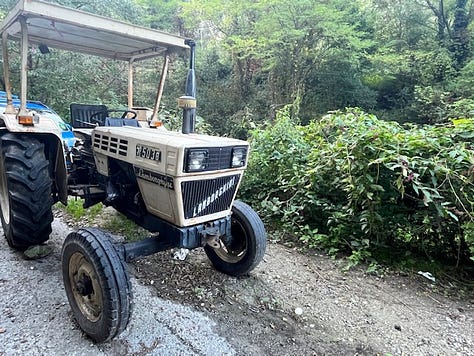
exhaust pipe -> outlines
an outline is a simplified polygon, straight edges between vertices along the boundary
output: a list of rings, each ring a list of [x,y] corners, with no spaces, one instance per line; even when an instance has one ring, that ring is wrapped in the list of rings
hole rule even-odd
[[[185,134],[195,133],[196,107],[196,89],[195,66],[195,44],[194,40],[188,39],[184,41],[186,45],[190,46],[190,63],[186,81],[185,96],[180,97],[178,101],[179,107],[183,109],[183,118],[182,133]]]

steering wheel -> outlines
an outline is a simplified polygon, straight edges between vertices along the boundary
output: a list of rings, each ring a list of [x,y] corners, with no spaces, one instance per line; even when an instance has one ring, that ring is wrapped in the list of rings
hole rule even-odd
[[[101,111],[93,114],[89,117],[89,121],[91,125],[94,125],[103,126],[105,121],[105,118],[108,114],[109,113],[105,111]]]
[[[133,115],[128,119],[136,119],[137,115],[136,111],[129,110],[109,109],[111,110],[104,111],[100,111],[93,114],[89,117],[89,120],[92,125],[95,124],[95,125],[104,126],[105,117],[108,117],[110,113],[117,112],[123,113],[121,117],[123,119],[127,118],[128,113]]]
[[[108,114],[112,112],[121,112],[123,113],[121,117],[123,119],[127,119],[125,118],[132,119],[136,119],[137,116],[137,112],[135,111],[130,110],[126,110],[110,109],[112,110],[107,110],[107,114]],[[127,117],[128,114],[132,114],[132,116],[131,117]]]

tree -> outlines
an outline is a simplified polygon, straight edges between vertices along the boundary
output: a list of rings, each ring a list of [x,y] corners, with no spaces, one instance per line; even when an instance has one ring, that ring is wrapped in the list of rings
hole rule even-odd
[[[182,1],[178,0],[136,0],[136,3],[143,8],[144,12],[143,18],[146,24],[152,28],[170,32],[178,33],[182,35],[186,35],[184,25],[180,14]]]
[[[205,38],[212,43],[208,49],[218,54],[221,61],[229,63],[233,69],[232,76],[233,86],[239,99],[234,112],[248,113],[249,106],[253,117],[272,117],[276,109],[290,103],[300,103],[293,108],[302,108],[302,116],[309,118],[316,113],[324,111],[328,106],[321,107],[319,111],[314,111],[315,105],[308,105],[312,99],[312,91],[319,89],[313,86],[323,80],[317,73],[323,68],[333,65],[344,64],[344,70],[340,71],[336,68],[331,71],[337,75],[344,72],[339,83],[353,82],[342,90],[340,85],[322,85],[325,102],[343,106],[344,102],[330,99],[336,97],[343,98],[349,87],[356,90],[352,96],[357,99],[350,101],[356,105],[365,105],[366,101],[357,98],[366,97],[367,91],[360,79],[363,51],[371,45],[361,23],[356,6],[343,1],[311,1],[270,0],[257,2],[247,0],[236,3],[226,0],[205,1],[196,0],[184,3],[182,15],[186,26],[194,28],[197,38]]]
[[[440,0],[436,2],[432,0],[424,0],[424,2],[434,15],[437,23],[437,37],[441,46],[449,48],[456,60],[457,68],[460,69],[470,55],[470,38],[468,28],[473,18],[473,5],[472,1],[464,0],[460,0],[450,1]]]
[[[459,98],[456,92],[447,93],[453,88],[451,84],[471,57],[469,25],[472,19],[472,2],[465,0],[399,0],[395,1],[381,0],[360,1],[366,5],[365,15],[369,20],[374,29],[374,39],[378,44],[377,49],[371,56],[372,63],[366,77],[368,84],[378,92],[378,110],[390,111],[390,116],[405,121],[416,120],[416,116],[424,122],[433,121],[433,111],[439,114],[447,112],[447,108],[437,106],[444,101],[448,105]],[[375,11],[369,10],[375,7]]]

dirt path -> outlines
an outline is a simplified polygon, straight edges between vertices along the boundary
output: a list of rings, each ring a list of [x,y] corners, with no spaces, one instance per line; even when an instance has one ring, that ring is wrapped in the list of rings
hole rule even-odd
[[[193,251],[184,262],[170,260],[170,252],[165,252],[142,260],[136,263],[137,274],[141,283],[151,284],[163,298],[190,305],[207,312],[210,317],[217,322],[219,334],[227,339],[241,355],[308,355],[315,354],[362,355],[402,354],[432,355],[437,354],[472,355],[474,351],[474,296],[462,301],[451,300],[435,293],[436,286],[419,275],[407,276],[390,275],[384,278],[368,275],[360,271],[341,272],[336,262],[324,256],[302,254],[279,245],[271,244],[263,262],[250,277],[241,279],[233,278],[214,272],[202,251]]]
[[[192,251],[184,261],[173,260],[171,250],[140,260],[129,266],[134,278],[135,309],[130,326],[117,340],[101,345],[93,345],[74,325],[63,289],[59,269],[59,255],[61,240],[70,228],[57,218],[53,227],[54,254],[40,261],[23,261],[20,255],[8,249],[4,240],[0,241],[0,355],[270,355],[317,355],[328,354],[349,355],[404,354],[431,355],[435,354],[470,355],[474,349],[474,296],[467,296],[462,300],[449,299],[437,293],[437,286],[420,276],[389,275],[383,278],[367,275],[361,271],[342,273],[336,262],[324,256],[299,253],[280,245],[270,244],[264,261],[249,277],[237,279],[215,272],[202,250]]]

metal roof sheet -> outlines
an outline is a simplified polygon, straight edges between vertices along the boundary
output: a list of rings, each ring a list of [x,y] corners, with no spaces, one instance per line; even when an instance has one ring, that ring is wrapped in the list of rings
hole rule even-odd
[[[155,30],[138,26],[86,12],[36,0],[20,0],[3,21],[0,28],[0,34],[6,31],[10,37],[17,39],[21,38],[21,30],[20,19],[24,18],[27,24],[29,43],[44,44],[49,47],[56,48],[121,60],[137,60],[157,56],[169,51],[189,48],[185,43],[186,38]]]

